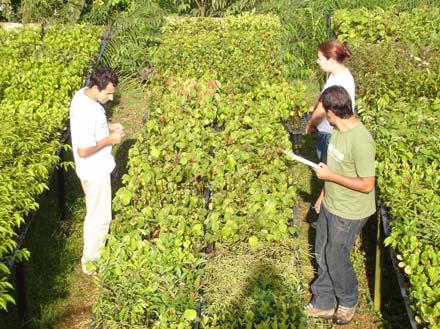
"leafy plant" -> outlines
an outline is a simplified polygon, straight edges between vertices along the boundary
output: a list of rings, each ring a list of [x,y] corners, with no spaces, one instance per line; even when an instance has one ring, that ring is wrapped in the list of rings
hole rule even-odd
[[[340,20],[336,24],[341,38],[349,38],[355,46],[353,50],[355,55],[351,64],[359,88],[358,107],[364,121],[374,131],[377,151],[377,178],[382,200],[389,208],[392,216],[390,236],[386,238],[385,244],[394,248],[399,255],[400,265],[407,276],[414,309],[416,313],[416,319],[421,325],[436,328],[440,321],[440,311],[438,303],[440,292],[440,284],[438,280],[440,240],[437,235],[440,230],[440,200],[437,192],[440,187],[439,167],[440,137],[437,127],[440,97],[437,86],[440,78],[439,71],[431,68],[440,67],[437,42],[439,35],[438,25],[430,25],[430,20],[440,18],[440,12],[435,8],[422,10],[417,9],[396,15],[394,9],[390,11],[374,10],[341,11],[335,15]]]
[[[282,38],[282,53],[283,63],[285,64],[287,77],[291,79],[300,78],[312,78],[316,80],[322,80],[319,68],[316,64],[316,56],[317,46],[322,42],[329,38],[329,30],[327,26],[327,16],[332,21],[331,17],[333,13],[339,9],[344,9],[348,10],[358,8],[367,8],[359,10],[373,9],[377,7],[386,9],[394,7],[404,11],[423,6],[438,7],[438,1],[434,0],[415,0],[411,1],[389,0],[324,0],[320,1],[298,0],[294,1],[288,0],[271,0],[260,2],[257,6],[256,13],[269,13],[277,15],[280,19],[283,31]],[[435,24],[436,20],[429,22],[430,25]]]
[[[62,23],[73,23],[77,22],[81,14],[83,8],[85,4],[85,0],[21,0],[18,14],[22,22],[28,23],[48,21]]]
[[[193,16],[199,16],[201,17],[212,16],[216,17],[223,16],[227,13],[234,14],[239,14],[243,12],[254,8],[259,0],[172,0],[177,7],[178,13],[183,14],[190,14]]]
[[[167,11],[163,10],[155,1],[141,1],[135,3],[126,11],[118,13],[113,15],[111,38],[107,43],[106,50],[103,56],[103,62],[117,71],[119,76],[140,74],[152,66],[149,49],[159,44],[159,33]]]
[[[238,33],[256,27],[272,26],[272,17],[251,17],[247,15],[227,20],[226,33],[218,20],[170,20],[170,26],[164,26],[166,38],[157,49],[158,72],[150,81],[151,98],[150,117],[129,153],[128,174],[123,177],[124,186],[118,191],[114,200],[115,217],[109,242],[109,248],[97,262],[98,282],[104,287],[95,306],[98,324],[107,327],[121,327],[184,328],[191,325],[196,318],[195,306],[200,300],[201,277],[209,260],[208,252],[224,246],[248,245],[255,252],[269,247],[276,241],[284,241],[296,230],[291,224],[293,206],[296,201],[296,189],[291,178],[292,164],[282,157],[279,148],[290,148],[290,143],[282,123],[292,117],[299,118],[305,107],[305,88],[301,83],[289,84],[278,81],[279,58],[274,55],[280,46],[266,34],[261,34],[260,39],[252,41],[252,47],[258,43],[264,49],[251,56],[254,66],[240,57],[247,53],[245,49],[237,49],[234,53],[232,45],[239,48],[234,40]],[[229,82],[227,77],[242,72],[245,63],[249,75],[261,80],[251,81],[248,77]],[[138,264],[147,264],[148,272],[139,276],[131,271]],[[231,45],[220,51],[216,43],[220,35]],[[223,69],[220,62],[221,53],[231,58],[229,65]],[[217,67],[221,67],[224,80],[215,79]],[[184,51],[182,63],[174,57]],[[256,35],[252,32],[243,36],[247,40]],[[140,302],[147,293],[152,299]],[[301,321],[299,313],[291,322]],[[209,57],[215,51],[219,52],[219,57]],[[121,301],[117,307],[113,304],[116,299]],[[177,48],[181,38],[183,47]]]
[[[9,21],[12,21],[15,17],[15,9],[12,2],[9,0],[0,0],[0,18],[3,18]]]
[[[280,328],[296,327],[295,328],[307,327],[307,321],[302,309],[304,302],[304,267],[302,263],[308,255],[298,252],[295,240],[287,240],[264,249],[254,250],[243,244],[234,245],[233,249],[223,248],[217,257],[209,261],[204,268],[203,279],[203,286],[205,306],[202,313],[201,325],[205,328],[263,328],[276,325]]]
[[[279,60],[279,41],[280,27],[278,19],[273,16],[253,16],[248,13],[240,16],[221,19],[190,19],[170,18],[163,30],[162,43],[154,52],[154,64],[160,74],[167,77],[172,76],[187,78],[206,78],[220,81],[226,90],[234,91],[237,87],[244,91],[252,89],[262,81],[271,82],[279,81],[281,73],[281,66]],[[261,47],[262,42],[265,46]]]
[[[41,30],[33,28],[20,28],[9,31],[0,29],[1,54],[0,59],[0,68],[3,74],[0,78],[0,114],[2,118],[0,125],[0,179],[2,183],[0,190],[0,302],[0,308],[7,309],[7,303],[14,301],[8,292],[12,287],[8,281],[9,271],[6,264],[15,257],[17,261],[28,259],[29,253],[25,250],[18,251],[16,255],[12,254],[17,246],[16,238],[18,229],[24,222],[28,214],[38,208],[38,196],[48,189],[47,182],[51,168],[57,165],[59,160],[55,153],[60,146],[60,138],[68,112],[68,107],[72,93],[81,86],[92,59],[98,49],[100,29],[82,26],[72,27],[51,26],[41,36]]]

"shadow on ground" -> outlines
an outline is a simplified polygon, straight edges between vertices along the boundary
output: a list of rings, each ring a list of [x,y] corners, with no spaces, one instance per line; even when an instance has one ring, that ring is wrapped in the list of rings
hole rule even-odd
[[[290,276],[281,272],[277,265],[281,259],[253,259],[254,255],[248,255],[245,260],[246,267],[238,269],[236,282],[226,282],[223,288],[215,289],[213,294],[208,292],[206,303],[210,303],[210,298],[214,298],[215,305],[207,306],[202,309],[202,315],[212,319],[216,318],[214,328],[273,328],[275,323],[277,328],[307,328],[307,320],[303,312],[303,294],[293,282],[286,282]],[[235,263],[226,263],[226,267]],[[239,268],[242,264],[236,263]],[[220,277],[220,281],[225,279]],[[239,258],[234,259],[238,262]]]

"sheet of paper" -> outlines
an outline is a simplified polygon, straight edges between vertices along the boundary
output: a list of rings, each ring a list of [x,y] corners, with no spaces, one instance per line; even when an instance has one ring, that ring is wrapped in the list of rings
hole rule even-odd
[[[317,164],[306,159],[302,157],[297,155],[291,151],[283,150],[283,153],[290,157],[292,159],[300,162],[309,166],[313,168],[319,168],[318,164]]]

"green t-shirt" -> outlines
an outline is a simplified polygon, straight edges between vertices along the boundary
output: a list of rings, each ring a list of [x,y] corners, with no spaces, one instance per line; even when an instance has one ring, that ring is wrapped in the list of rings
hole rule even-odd
[[[334,129],[328,147],[327,164],[330,170],[341,175],[349,177],[366,177],[375,176],[375,144],[371,135],[360,121],[354,128],[344,132]],[[332,182],[325,181],[324,206],[333,214],[347,219],[358,220],[366,218],[375,213],[375,193],[374,189],[369,193],[365,193],[353,190]]]

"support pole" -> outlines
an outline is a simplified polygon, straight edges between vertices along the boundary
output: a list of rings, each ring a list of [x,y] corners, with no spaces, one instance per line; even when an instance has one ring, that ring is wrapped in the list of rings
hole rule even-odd
[[[377,227],[376,238],[376,254],[375,267],[374,290],[374,302],[373,304],[375,312],[380,312],[381,308],[381,299],[382,286],[383,268],[382,245],[382,232],[381,213],[378,207],[377,214],[377,219],[376,223]]]

